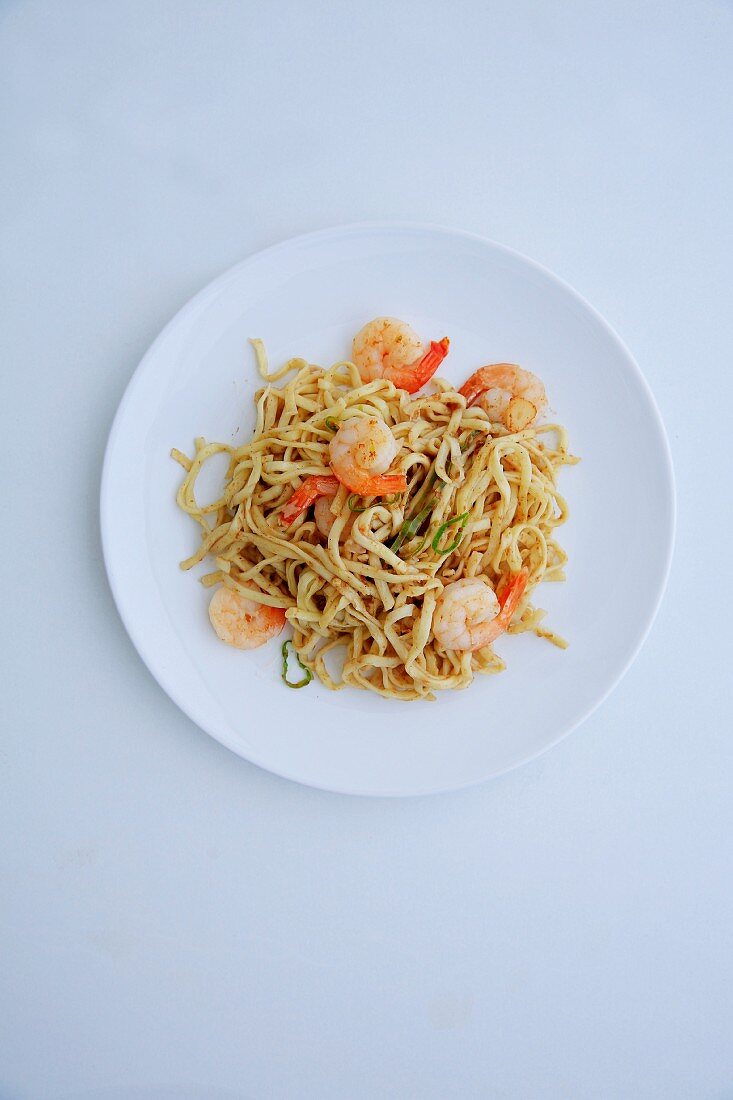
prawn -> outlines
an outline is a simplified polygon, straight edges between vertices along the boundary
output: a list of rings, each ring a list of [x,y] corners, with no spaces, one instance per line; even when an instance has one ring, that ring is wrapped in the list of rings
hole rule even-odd
[[[320,534],[326,538],[328,537],[337,517],[331,510],[331,502],[332,498],[327,496],[322,496],[317,499],[314,506],[314,518],[316,527]],[[344,527],[344,535],[349,534],[356,514],[352,514],[347,520]]]
[[[343,422],[329,444],[330,465],[335,476],[353,492],[363,496],[391,494],[404,491],[407,485],[404,473],[385,473],[397,455],[400,447],[388,425],[378,416],[351,418]]]
[[[335,476],[327,475],[315,475],[307,478],[292,494],[283,508],[279,518],[281,526],[290,526],[302,512],[321,498],[326,498],[335,496],[339,488],[339,481]]]
[[[498,596],[485,579],[480,577],[459,579],[446,585],[438,599],[433,624],[433,634],[440,645],[449,650],[474,651],[492,644],[508,628],[526,587],[529,572],[524,568],[511,579]]]
[[[229,588],[222,586],[214,594],[209,605],[209,615],[213,628],[220,639],[229,645],[242,650],[257,648],[281,632],[286,622],[285,610],[258,603]]]
[[[314,507],[314,518],[316,527],[320,534],[327,538],[336,518],[331,509],[331,501],[338,491],[341,482],[334,476],[326,475],[315,475],[306,479],[303,483],[291,496],[280,513],[279,520],[281,526],[289,527],[312,503]]]
[[[499,363],[482,367],[473,373],[459,390],[470,406],[482,397],[481,404],[492,420],[504,424],[511,432],[520,431],[529,426],[547,403],[545,388],[542,382],[537,376],[515,364]]]
[[[379,378],[387,378],[397,387],[413,394],[428,382],[448,352],[449,342],[447,337],[439,341],[431,341],[426,352],[421,340],[410,326],[399,319],[387,317],[379,317],[367,323],[355,336],[353,342],[353,360],[364,384]]]

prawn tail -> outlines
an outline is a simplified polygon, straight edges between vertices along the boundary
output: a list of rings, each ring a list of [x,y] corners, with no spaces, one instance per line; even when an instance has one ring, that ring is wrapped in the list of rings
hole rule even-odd
[[[504,630],[509,625],[523,595],[529,578],[529,570],[524,566],[509,582],[498,596],[501,609],[499,617],[504,625]]]
[[[407,367],[395,368],[385,371],[385,375],[399,388],[403,389],[410,393],[414,393],[427,383],[434,374],[448,353],[450,340],[446,337],[439,341],[431,341],[429,348],[421,359]]]
[[[477,632],[472,649],[476,650],[492,644],[507,630],[524,592],[529,578],[529,571],[523,567],[502,589],[497,595],[500,607],[500,611],[496,618],[487,623],[482,624]]]
[[[406,476],[401,473],[379,475],[371,478],[368,483],[369,487],[367,491],[368,495],[383,495],[404,492],[407,488],[407,483]]]
[[[274,631],[279,632],[285,626],[286,620],[286,616],[285,609],[262,605],[263,609],[263,622]]]
[[[299,488],[295,490],[283,508],[279,518],[281,526],[288,527],[317,499],[322,496],[335,496],[339,487],[339,482],[337,478],[329,475],[315,475],[307,478]]]
[[[347,479],[342,479],[344,484],[353,492],[363,496],[380,496],[404,492],[407,487],[406,476],[402,473],[387,473],[379,475],[364,475],[350,474]]]

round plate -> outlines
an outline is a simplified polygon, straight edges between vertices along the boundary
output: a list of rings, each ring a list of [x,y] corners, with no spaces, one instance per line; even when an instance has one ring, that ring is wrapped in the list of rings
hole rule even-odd
[[[358,794],[411,795],[463,787],[527,761],[556,742],[594,710],[620,678],[640,648],[660,602],[670,565],[674,523],[673,473],[665,432],[651,392],[629,352],[601,317],[572,289],[539,265],[503,247],[464,232],[410,224],[361,224],[298,237],[253,256],[210,284],[178,313],[151,347],[130,382],[111,431],[102,480],[101,519],[106,566],[117,606],[134,644],[160,685],[200,727],[246,759],[283,776],[322,788]],[[272,365],[296,355],[326,365],[349,354],[352,335],[369,319],[382,313],[404,317],[425,338],[451,337],[451,352],[440,373],[459,386],[476,367],[492,361],[517,361],[545,381],[553,415],[569,428],[571,448],[583,461],[561,471],[561,490],[570,504],[570,520],[558,535],[570,556],[566,583],[542,585],[534,602],[548,610],[547,623],[571,642],[566,652],[530,635],[504,636],[495,645],[508,667],[501,675],[477,677],[465,691],[440,693],[436,702],[399,703],[349,688],[333,694],[315,681],[305,690],[290,691],[280,682],[280,647],[275,642],[252,653],[227,648],[213,634],[206,611],[210,594],[196,580],[206,569],[182,573],[177,564],[198,545],[198,528],[174,503],[182,470],[168,457],[172,445],[191,453],[194,438],[246,441],[254,424],[252,394],[261,383],[247,338],[263,337]]]

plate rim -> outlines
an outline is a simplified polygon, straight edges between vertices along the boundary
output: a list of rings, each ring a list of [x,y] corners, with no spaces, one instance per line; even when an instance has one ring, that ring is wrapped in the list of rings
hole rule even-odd
[[[183,303],[163,327],[143,355],[126,384],[112,421],[105,447],[99,493],[99,518],[103,559],[108,583],[118,612],[131,642],[150,674],[177,707],[206,734],[241,758],[281,778],[320,790],[362,797],[418,797],[466,789],[497,778],[540,757],[575,731],[601,706],[620,683],[638,656],[654,624],[667,588],[675,549],[677,525],[677,490],[671,446],[659,405],[645,376],[630,349],[604,316],[575,288],[549,268],[518,250],[475,232],[430,222],[388,219],[351,222],[291,236],[249,254],[207,283]],[[664,471],[669,491],[669,529],[663,566],[653,602],[633,647],[624,663],[601,695],[555,737],[538,749],[530,751],[506,766],[487,775],[479,774],[461,782],[414,789],[366,790],[307,779],[264,761],[255,754],[245,753],[227,733],[214,732],[205,721],[191,713],[195,709],[182,702],[171,678],[148,658],[144,639],[137,634],[112,565],[111,499],[108,489],[116,446],[128,405],[151,368],[159,347],[171,331],[208,297],[215,296],[219,288],[255,261],[306,243],[315,244],[356,234],[409,232],[430,234],[462,239],[488,247],[526,265],[563,290],[591,315],[626,358],[645,394],[660,437]]]

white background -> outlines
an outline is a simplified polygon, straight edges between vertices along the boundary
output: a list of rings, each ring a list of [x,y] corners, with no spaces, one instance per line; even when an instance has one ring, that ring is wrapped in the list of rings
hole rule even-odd
[[[733,1097],[731,582],[730,412],[733,335],[733,8],[730,3],[461,2],[49,2],[0,7],[2,94],[2,414],[5,498],[2,513],[2,985],[0,1093],[1,1100],[316,1100],[395,1097],[411,1100],[666,1100]],[[528,253],[574,284],[609,319],[634,351],[656,394],[669,430],[678,478],[679,534],[670,587],[650,639],[619,689],[583,727],[545,757],[492,783],[458,794],[410,800],[363,800],[301,788],[249,766],[197,730],[159,690],[133,650],[113,607],[101,561],[96,502],[104,443],[119,398],[144,349],[177,308],[209,279],[252,251],[298,232],[357,219],[411,218],[468,228]]]

